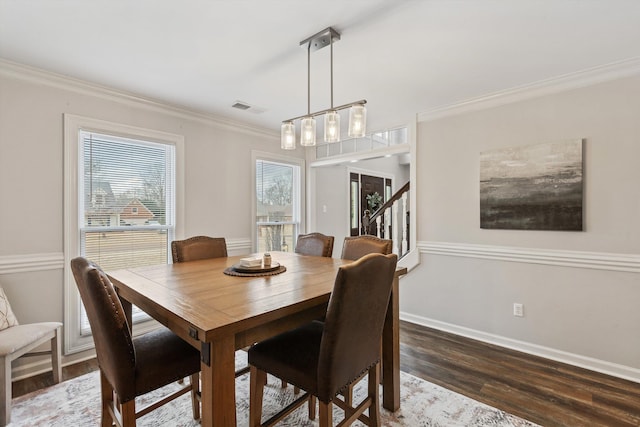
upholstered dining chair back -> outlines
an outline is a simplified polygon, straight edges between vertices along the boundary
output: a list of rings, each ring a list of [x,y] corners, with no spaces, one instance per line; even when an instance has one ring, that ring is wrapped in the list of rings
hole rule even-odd
[[[337,275],[326,314],[318,362],[318,398],[324,402],[330,401],[345,385],[349,384],[366,370],[379,361],[380,355],[382,330],[390,296],[398,257],[394,254],[387,255],[369,254],[352,264],[341,267]]]
[[[71,268],[83,303],[85,307],[94,340],[101,377],[102,417],[102,426],[112,425],[112,421],[117,417],[114,413],[119,412],[122,419],[122,427],[136,426],[136,418],[190,390],[191,394],[194,419],[199,419],[199,405],[198,400],[200,361],[199,351],[167,329],[163,327],[133,339],[122,304],[110,279],[96,264],[82,257],[76,257],[71,262]],[[191,376],[191,384],[136,413],[135,402],[136,397],[187,377]]]
[[[95,344],[98,361],[101,370],[113,386],[126,401],[131,395],[135,396],[134,383],[131,379],[135,377],[136,360],[131,333],[122,305],[113,285],[103,271],[95,264],[83,258],[76,258],[71,261],[72,269],[82,301],[85,307]]]
[[[176,240],[171,242],[173,263],[192,261],[212,258],[227,257],[227,250],[225,238],[216,238],[205,236],[195,236],[182,240]]]
[[[382,332],[393,284],[398,255],[369,254],[352,263],[341,267],[338,271],[328,305],[324,322],[316,320],[295,329],[287,331],[253,345],[249,351],[249,362],[251,366],[250,403],[250,427],[261,426],[264,380],[268,372],[305,391],[305,394],[271,417],[264,425],[272,425],[305,402],[309,400],[309,417],[315,419],[315,398],[319,400],[320,427],[332,425],[332,406],[334,402],[345,411],[346,426],[358,419],[370,426],[379,426],[379,366],[381,355]],[[355,408],[337,396],[351,384],[362,377],[363,373],[368,373],[368,394]],[[368,408],[368,416],[363,415]]]
[[[379,237],[368,235],[363,235],[361,236],[345,237],[343,244],[342,254],[341,259],[356,260],[367,254],[376,253],[385,255],[392,253],[392,240],[377,238]]]
[[[299,235],[297,241],[295,249],[295,253],[306,255],[326,257],[331,257],[333,252],[334,240],[334,236],[329,236],[316,232]]]

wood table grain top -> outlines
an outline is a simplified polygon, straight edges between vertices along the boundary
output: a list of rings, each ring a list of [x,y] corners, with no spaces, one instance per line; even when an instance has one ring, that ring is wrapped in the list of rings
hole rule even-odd
[[[217,335],[237,332],[328,301],[339,267],[353,261],[331,258],[306,256],[282,252],[272,252],[273,260],[285,266],[287,270],[281,274],[259,277],[242,277],[225,275],[223,270],[237,263],[243,256],[211,259],[182,263],[133,268],[107,272],[120,294],[126,299],[159,320],[177,317],[187,322],[209,341]],[[156,304],[148,304],[149,299]]]

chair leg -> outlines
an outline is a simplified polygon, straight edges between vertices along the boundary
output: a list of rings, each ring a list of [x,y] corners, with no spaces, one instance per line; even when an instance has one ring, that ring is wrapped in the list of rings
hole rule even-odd
[[[259,427],[261,424],[263,396],[264,386],[267,375],[265,371],[260,370],[253,366],[250,366],[250,412],[249,423],[250,427]]]
[[[369,374],[368,383],[368,394],[371,399],[371,404],[368,409],[369,413],[369,417],[370,423],[369,427],[377,427],[380,422],[379,395],[379,391],[380,363],[378,363],[369,369],[368,376]]]
[[[195,374],[191,375],[190,379],[191,385],[191,395],[193,416],[194,420],[200,419],[200,410],[199,393],[200,389],[199,378],[200,377],[199,372]]]
[[[11,398],[12,394],[11,385],[11,359],[6,356],[0,356],[0,427],[9,424],[11,416]]]
[[[354,386],[358,381],[354,383],[349,385],[346,390],[344,390],[343,394],[345,403],[349,406],[353,406],[353,390]]]
[[[308,401],[308,415],[310,420],[315,420],[316,416],[316,411],[315,413],[316,406],[316,402],[317,400],[315,396],[311,395],[310,394]]]
[[[121,405],[122,427],[136,427],[135,398]]]
[[[319,427],[332,427],[333,423],[332,410],[332,402],[326,403],[319,401]]]
[[[54,336],[51,340],[51,349],[52,367],[53,377],[54,383],[58,383],[62,380],[61,357],[61,327],[56,329]]]
[[[288,385],[287,381],[281,380],[281,388],[286,388]],[[294,394],[296,394],[296,395],[300,393],[300,388],[296,386],[294,386]]]
[[[101,427],[112,427],[114,421],[112,418],[116,416],[115,406],[114,399],[114,391],[112,387],[106,378],[103,372],[100,370],[101,394],[101,400],[102,404],[101,415]]]

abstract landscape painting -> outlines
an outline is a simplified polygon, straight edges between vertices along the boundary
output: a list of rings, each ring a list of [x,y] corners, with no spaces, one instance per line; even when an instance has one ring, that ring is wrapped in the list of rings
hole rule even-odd
[[[579,139],[567,141],[488,151],[480,154],[480,222],[483,229],[556,230],[561,231],[583,231],[583,142]]]

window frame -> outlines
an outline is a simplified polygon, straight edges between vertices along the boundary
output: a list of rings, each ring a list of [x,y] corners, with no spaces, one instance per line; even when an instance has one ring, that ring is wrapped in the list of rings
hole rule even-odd
[[[184,137],[181,135],[69,114],[64,114],[64,211],[64,296],[65,354],[70,354],[94,348],[92,335],[81,335],[80,298],[70,267],[70,260],[80,254],[81,240],[81,231],[79,226],[80,208],[78,201],[79,179],[83,179],[84,172],[79,170],[79,157],[82,147],[79,131],[84,131],[173,145],[175,150],[175,235],[181,235],[183,229],[184,207]],[[135,324],[135,335],[157,328],[158,322],[151,320]]]
[[[284,164],[298,167],[298,178],[297,189],[294,188],[294,197],[298,200],[293,207],[294,216],[297,216],[298,222],[292,221],[295,231],[292,243],[294,247],[298,235],[304,232],[305,228],[305,203],[306,199],[305,184],[305,163],[304,159],[260,151],[252,150],[251,155],[251,163],[252,179],[251,183],[252,189],[252,199],[251,197],[252,208],[251,227],[252,231],[251,235],[252,247],[254,252],[258,252],[257,223],[257,199],[256,176],[256,162],[261,161]],[[293,246],[290,251],[293,252],[294,248]],[[269,223],[262,223],[267,225]]]

